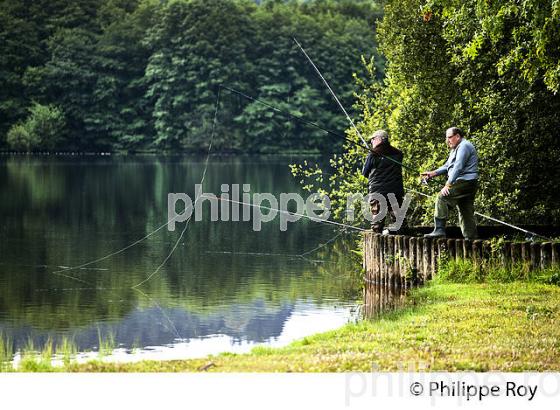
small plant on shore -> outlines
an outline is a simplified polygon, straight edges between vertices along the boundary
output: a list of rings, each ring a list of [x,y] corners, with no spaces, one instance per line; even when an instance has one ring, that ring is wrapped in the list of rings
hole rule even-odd
[[[53,367],[52,363],[53,357],[53,352],[54,352],[52,339],[49,338],[43,347],[41,351],[37,350],[32,339],[30,338],[25,346],[21,351],[21,361],[19,365],[19,370],[27,372],[43,372],[52,371]]]
[[[98,336],[99,346],[98,353],[100,358],[111,355],[116,346],[114,333],[110,331],[104,336],[103,336],[100,328],[98,328]]]
[[[57,356],[59,356],[63,362],[64,366],[67,366],[72,363],[72,362],[76,356],[78,350],[76,344],[71,340],[65,337],[64,337],[59,345],[57,345],[56,350]]]
[[[13,367],[12,362],[14,352],[13,349],[13,344],[11,340],[7,337],[0,333],[0,372],[4,372],[13,371]]]

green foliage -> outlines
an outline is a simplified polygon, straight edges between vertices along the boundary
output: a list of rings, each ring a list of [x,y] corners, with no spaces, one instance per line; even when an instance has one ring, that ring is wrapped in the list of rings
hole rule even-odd
[[[346,125],[337,108],[291,39],[296,35],[327,75],[345,102],[349,103],[357,89],[349,80],[354,72],[360,71],[359,54],[370,56],[376,53],[372,32],[381,9],[367,1],[330,1],[291,2],[266,1],[259,5],[249,0],[218,0],[210,2],[199,0],[91,0],[80,2],[64,0],[34,2],[27,13],[24,0],[0,0],[1,41],[0,50],[2,57],[0,83],[0,149],[5,145],[3,138],[10,127],[22,120],[31,101],[60,106],[66,116],[66,139],[62,147],[67,150],[121,150],[125,151],[154,150],[206,150],[212,129],[218,86],[223,84],[269,102],[284,110],[304,115],[328,128],[340,129]],[[215,150],[251,152],[282,152],[292,149],[330,153],[342,144],[321,131],[297,123],[261,105],[223,91],[214,141]]]
[[[5,337],[0,331],[0,372],[5,372],[13,370],[12,362],[14,350],[13,349],[13,342],[7,337]]]
[[[37,103],[32,106],[28,117],[23,123],[14,125],[9,131],[7,137],[7,142],[11,149],[28,151],[35,150],[52,150],[57,148],[62,140],[65,123],[64,113],[57,107],[50,105],[45,106]]]
[[[366,135],[379,128],[387,129],[394,144],[404,152],[406,164],[418,170],[434,169],[445,161],[447,152],[444,142],[444,131],[451,126],[460,126],[478,150],[480,161],[480,189],[476,204],[478,212],[520,223],[551,224],[560,222],[560,197],[556,193],[560,180],[560,174],[553,171],[560,168],[560,140],[556,137],[560,125],[560,95],[558,89],[560,31],[558,2],[534,0],[525,1],[445,0],[396,0],[386,2],[383,21],[378,26],[379,47],[388,61],[382,88],[377,83],[373,64],[368,63],[369,76],[358,78],[362,91],[357,100],[363,114],[358,127]],[[364,151],[348,144],[343,155],[333,158],[334,175],[332,193],[337,197],[348,192],[364,191],[365,181],[356,171],[366,157]],[[416,196],[412,223],[430,223],[433,202]],[[405,170],[405,185],[408,189],[422,190],[417,173]],[[315,171],[304,168],[299,174],[304,176],[317,175]],[[358,140],[350,129],[349,136]]]
[[[98,349],[98,354],[99,358],[111,355],[113,351],[116,347],[115,336],[113,332],[109,332],[103,336],[100,328],[98,328],[98,340],[99,344]]]
[[[15,124],[9,131],[6,138],[8,145],[13,149],[20,151],[29,151],[38,145],[38,141],[29,133],[28,129],[25,125],[21,124]]]
[[[503,266],[498,261],[491,258],[478,263],[468,260],[443,260],[438,269],[437,280],[454,283],[507,283],[515,281],[526,281],[538,283],[553,284],[560,284],[558,280],[560,273],[559,268],[549,268],[542,270],[531,270],[528,264],[519,262]]]

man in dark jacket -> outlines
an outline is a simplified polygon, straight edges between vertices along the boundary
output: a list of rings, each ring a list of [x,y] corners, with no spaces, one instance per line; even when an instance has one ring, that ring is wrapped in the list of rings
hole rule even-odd
[[[387,204],[390,204],[388,194],[393,192],[398,202],[402,206],[404,194],[402,171],[401,164],[403,160],[403,153],[390,144],[387,132],[383,130],[374,131],[370,141],[372,150],[369,154],[363,166],[362,173],[369,181],[369,194],[375,193],[383,195],[387,200]],[[379,201],[372,199],[370,205],[374,220],[380,211],[380,206]],[[379,233],[383,232],[384,224],[384,220],[372,222],[372,230]],[[395,211],[390,206],[390,213],[395,219]]]

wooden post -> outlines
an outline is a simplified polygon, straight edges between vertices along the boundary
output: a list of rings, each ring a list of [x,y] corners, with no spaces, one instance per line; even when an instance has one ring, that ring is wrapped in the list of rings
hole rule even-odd
[[[438,252],[438,256],[439,260],[447,256],[447,243],[446,239],[440,238],[438,240],[437,238]]]
[[[476,265],[480,265],[482,261],[482,241],[479,239],[475,239],[477,240],[472,241],[472,253],[471,258],[474,262]]]
[[[560,243],[556,242],[551,244],[552,251],[551,254],[551,263],[553,267],[557,267],[560,266]]]
[[[462,259],[464,259],[464,240],[460,239],[456,239],[455,242],[455,248],[456,258],[457,260]]]
[[[375,280],[375,251],[376,249],[375,238],[372,234],[370,235],[369,236],[370,240],[369,249],[369,258],[367,261],[370,267],[371,271],[371,280]],[[363,252],[366,252],[365,248]]]
[[[423,265],[423,238],[419,237],[417,238],[416,239],[416,261],[417,273],[418,283],[424,283],[425,277],[423,273],[424,270]]]
[[[474,240],[472,243],[472,260],[476,263],[474,264],[479,264],[481,263],[482,255],[482,241],[480,240]]]
[[[383,286],[386,267],[385,254],[385,239],[383,235],[379,235],[379,244],[380,248],[379,253],[380,263],[379,282],[380,286]]]
[[[406,270],[406,261],[404,258],[404,236],[400,235],[398,240],[399,254],[399,278],[398,282],[400,287],[402,288],[402,287],[406,286],[404,279],[405,274]]]
[[[406,270],[406,262],[403,257],[404,253],[404,236],[400,235],[398,236],[399,258],[399,285],[401,288],[406,286],[406,284],[403,278],[405,274]]]
[[[504,242],[500,247],[497,252],[498,252],[498,259],[501,266],[506,267],[507,267],[508,263],[510,257],[509,242]]]
[[[538,269],[540,262],[540,244],[532,242],[530,245],[530,252],[531,268],[534,269]]]
[[[530,261],[531,256],[530,247],[530,242],[522,242],[521,244],[520,242],[521,250],[521,257],[523,261]]]
[[[369,265],[368,257],[369,259],[370,250],[369,237],[368,232],[364,233],[364,239],[363,260],[363,269],[365,273],[366,283],[366,288],[367,286],[367,280],[371,279],[370,278]]]
[[[395,286],[400,286],[400,250],[400,235],[395,235],[394,238],[394,246],[395,268]]]
[[[371,245],[370,240],[370,235],[367,231],[364,234],[364,239],[363,260],[363,265],[364,269],[368,269],[369,263],[368,258],[370,254]]]
[[[464,240],[463,243],[463,251],[464,259],[467,260],[471,258],[472,254],[472,241],[468,240]]]
[[[546,242],[541,244],[540,266],[540,269],[544,270],[551,266],[551,244],[550,242]]]
[[[394,247],[393,242],[393,236],[389,235],[385,237],[386,239],[387,266],[386,281],[387,286],[385,287],[390,287],[393,273],[394,259],[393,251]]]
[[[409,260],[411,271],[411,278],[412,286],[416,286],[417,284],[417,270],[415,252],[416,254],[416,238],[414,237],[410,237],[409,242]]]
[[[366,278],[367,276],[367,258],[369,254],[369,236],[367,232],[365,232],[363,236],[364,240],[363,239],[364,246],[362,260],[362,266],[364,271],[366,271]]]
[[[405,290],[407,287],[407,281],[406,276],[408,269],[408,236],[403,236],[401,239],[401,279],[402,286]]]
[[[493,255],[492,256],[492,251],[490,241],[484,240],[486,241],[482,241],[482,260],[486,260],[487,261],[491,259]]]
[[[402,244],[403,246],[403,255],[404,269],[403,273],[404,281],[404,288],[406,289],[408,286],[408,282],[406,276],[409,270],[409,264],[408,260],[409,252],[409,241],[410,237],[404,235]]]
[[[368,249],[364,249],[364,253],[368,252],[368,258],[366,259],[366,263],[369,264],[369,269],[371,269],[371,280],[375,280],[375,239],[373,235],[374,234],[367,234],[368,236],[370,241]]]
[[[384,238],[382,235],[378,235],[379,243],[379,261],[380,259],[379,268],[380,266],[379,275],[379,284],[381,285],[383,284],[385,268],[385,263]]]
[[[425,281],[427,281],[431,275],[431,270],[430,272],[431,267],[430,262],[430,251],[431,239],[429,238],[423,238],[423,247],[422,251],[423,259],[423,276]]]
[[[418,285],[418,276],[417,278],[418,271],[416,267],[416,237],[411,236],[408,242],[408,261],[410,265],[411,286],[415,286]]]
[[[522,265],[525,265],[530,271],[531,269],[531,253],[530,242],[522,242],[520,243],[521,251],[521,259]]]
[[[389,236],[383,236],[384,246],[384,275],[383,279],[385,288],[388,286],[389,282],[391,263],[391,257],[389,245]]]
[[[509,250],[509,254],[511,258],[511,265],[514,265],[522,262],[522,258],[521,251],[522,251],[520,243],[510,242],[512,243],[508,243],[510,249]]]
[[[431,249],[432,253],[432,261],[431,266],[432,264],[431,271],[432,275],[430,276],[433,278],[436,276],[438,268],[438,256],[439,258],[437,239],[433,238],[432,241]]]
[[[447,242],[447,250],[449,258],[449,260],[454,260],[456,257],[456,248],[455,246],[456,240],[452,239],[448,239]]]
[[[390,287],[394,285],[395,275],[395,266],[394,241],[394,237],[390,235],[386,237],[387,241],[387,260],[388,268],[387,283]]]
[[[390,281],[391,261],[392,257],[391,253],[391,249],[389,245],[389,241],[390,237],[386,235],[383,235],[384,245],[384,256],[385,254],[384,263],[385,267],[382,290],[383,294],[384,302],[385,307],[389,301],[388,298],[388,290],[390,286]]]

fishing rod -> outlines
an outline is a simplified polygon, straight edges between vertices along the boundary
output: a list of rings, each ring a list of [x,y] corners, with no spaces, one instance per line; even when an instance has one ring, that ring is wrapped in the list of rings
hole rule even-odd
[[[346,141],[356,146],[366,150],[374,155],[387,159],[414,173],[420,173],[417,169],[404,164],[392,158],[376,152],[366,144],[366,146],[348,137],[323,127],[315,122],[308,120],[305,118],[280,109],[266,102],[224,85],[221,84],[218,86],[232,93],[234,93],[252,101],[259,103],[275,111],[295,119],[300,122],[317,128],[329,134],[345,140]],[[359,137],[363,140],[360,133]]]
[[[362,141],[367,148],[367,143],[341,103],[337,96],[310,57],[294,36],[293,38],[294,42],[295,42],[324,83],[339,106],[346,116],[348,120]],[[478,215],[482,217],[502,224],[506,226],[514,228],[527,234],[531,234],[534,238],[536,236],[550,240],[551,239],[542,235],[529,231],[525,230],[521,228],[503,221],[475,212]],[[420,193],[421,195],[428,196],[428,195],[424,193]],[[427,183],[429,179],[422,181]],[[400,165],[404,166],[403,164]]]
[[[339,106],[354,129],[366,148],[370,149],[369,148],[368,144],[356,126],[344,107],[339,100],[337,96],[332,89],[329,84],[319,70],[312,60],[294,36],[293,39],[298,46],[306,57],[324,83]]]
[[[218,85],[224,89],[231,92],[239,95],[245,98],[250,100],[261,104],[275,111],[283,114],[293,118],[305,124],[310,125],[319,129],[327,133],[344,139],[348,141],[356,144],[356,142],[334,131],[327,129],[316,123],[308,120],[301,116],[296,115],[291,113],[287,111],[282,110],[266,102],[253,97],[246,94],[240,91],[226,86],[222,84]]]
[[[483,218],[496,222],[524,233],[527,239],[533,241],[535,237],[539,237],[547,240],[552,242],[552,239],[546,236],[527,230],[515,225],[506,222],[498,219],[475,211],[474,214]],[[410,189],[407,189],[407,191],[412,193],[426,197],[431,198],[432,196],[425,193]]]

